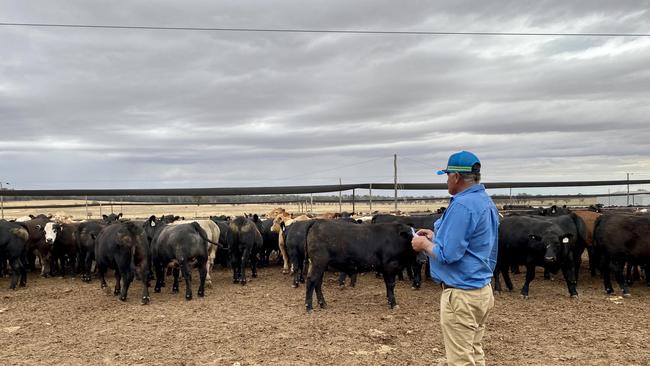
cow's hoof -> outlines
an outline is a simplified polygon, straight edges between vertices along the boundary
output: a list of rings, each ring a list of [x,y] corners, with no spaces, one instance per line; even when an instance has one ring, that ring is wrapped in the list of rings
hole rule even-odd
[[[155,287],[154,290],[155,293],[159,293],[161,292],[161,288],[159,287]]]
[[[338,284],[339,289],[343,290],[345,288],[345,284],[341,283]]]
[[[611,288],[607,288],[606,290],[606,294],[610,295],[614,293],[614,290]]]
[[[289,272],[289,270],[287,269],[283,269],[282,272],[284,274],[288,274]]]
[[[257,273],[253,273],[252,276],[253,278],[257,278]]]
[[[621,296],[626,297],[631,297],[631,295],[628,291],[628,293],[623,293],[623,295]]]
[[[571,294],[570,297],[572,299],[578,299],[578,294]]]
[[[148,305],[150,302],[150,297],[146,296],[142,298],[141,303],[143,305]]]
[[[172,293],[178,293],[179,291],[179,289],[177,288],[172,288]]]
[[[120,290],[119,289],[115,289],[113,293],[116,297],[118,295],[120,294]]]
[[[239,283],[239,279],[233,279],[233,284],[235,284]]]
[[[320,302],[319,305],[320,308],[323,309],[327,308],[327,303],[323,301],[324,302]]]
[[[19,287],[26,287],[26,283],[25,282],[21,282],[20,284],[19,282]]]
[[[125,302],[127,298],[125,297],[127,296],[120,296],[119,299],[124,302]]]
[[[293,288],[297,288],[299,286],[298,283],[292,283],[291,287]]]
[[[240,283],[242,286],[245,286],[247,282],[246,280],[241,280]]]
[[[307,314],[311,314],[313,313],[313,309],[311,308],[307,308],[306,311]]]
[[[197,295],[200,297],[204,297],[205,295],[204,291],[198,291]]]
[[[192,300],[192,296],[191,294],[188,294],[185,296],[185,300],[188,301]]]
[[[212,283],[207,281],[206,280],[205,285],[206,287],[211,288],[212,288]]]
[[[527,295],[521,294],[522,299],[527,300],[529,299],[529,296]]]

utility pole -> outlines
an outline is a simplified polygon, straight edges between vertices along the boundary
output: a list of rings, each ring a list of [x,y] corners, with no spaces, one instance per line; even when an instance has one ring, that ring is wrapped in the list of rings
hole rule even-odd
[[[0,204],[1,218],[4,219],[4,191],[3,184],[4,183],[0,182]],[[9,185],[8,181],[4,184]]]
[[[342,182],[340,177],[339,180],[339,187],[340,185],[339,194],[339,213],[343,212],[342,211]]]
[[[372,183],[369,186],[369,210],[372,215],[372,184]]]
[[[313,213],[313,193],[310,193],[310,213]]]
[[[629,182],[630,178],[629,180],[630,173],[626,173],[627,177],[627,205],[628,207],[630,203],[629,190]]]
[[[85,207],[86,215],[86,219],[90,219],[89,215],[88,214],[88,196],[85,196]]]
[[[354,216],[355,210],[355,189],[353,189],[352,196],[352,213]]]
[[[394,154],[394,210],[396,214],[397,212],[397,207],[398,209],[397,200],[397,156],[398,155]]]

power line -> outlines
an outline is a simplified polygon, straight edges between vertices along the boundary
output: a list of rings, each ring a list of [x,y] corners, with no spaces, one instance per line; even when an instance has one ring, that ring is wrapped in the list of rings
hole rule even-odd
[[[35,23],[0,22],[0,26],[38,27],[55,28],[78,28],[111,29],[150,30],[183,31],[233,32],[283,33],[322,33],[345,34],[390,35],[426,35],[443,36],[448,35],[471,36],[556,36],[583,37],[650,37],[650,33],[574,33],[552,32],[486,32],[476,31],[466,32],[444,31],[394,31],[372,30],[350,30],[328,29],[305,29],[283,28],[231,28],[209,27],[180,27],[158,26],[103,25],[77,24]]]

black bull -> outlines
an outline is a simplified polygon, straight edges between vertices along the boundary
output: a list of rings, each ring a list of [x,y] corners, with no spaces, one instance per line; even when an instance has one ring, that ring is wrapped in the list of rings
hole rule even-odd
[[[142,304],[148,304],[150,300],[148,289],[148,281],[150,266],[150,247],[143,228],[132,222],[111,224],[100,232],[96,239],[95,250],[95,256],[98,270],[101,280],[101,287],[106,288],[105,274],[108,268],[114,269],[116,281],[114,295],[119,295],[120,300],[126,301],[129,286],[133,279],[137,270],[143,282]]]
[[[442,216],[442,214],[421,215],[405,216],[398,216],[387,214],[381,214],[373,216],[371,223],[397,223],[409,225],[417,230],[420,229],[433,229],[434,222]],[[420,256],[414,265],[406,268],[408,274],[412,281],[412,288],[419,289],[421,285],[422,271],[422,266],[428,263],[428,257],[424,256]],[[428,265],[425,269],[425,272],[428,276]]]
[[[511,291],[513,286],[508,273],[512,265],[526,265],[526,281],[520,292],[524,297],[528,296],[530,282],[535,278],[535,266],[541,266],[553,273],[561,269],[567,284],[568,291],[573,298],[577,296],[577,283],[573,255],[575,243],[577,236],[576,227],[569,215],[555,217],[527,216],[513,216],[505,217],[501,222],[499,230],[499,246],[497,264],[494,272],[495,284],[495,291],[501,291],[499,274],[502,274],[507,287]]]
[[[347,273],[353,273],[377,271],[382,273],[386,287],[388,304],[392,309],[396,304],[394,292],[396,274],[403,268],[412,264],[416,259],[416,253],[411,247],[412,231],[410,226],[403,224],[384,224],[360,225],[342,222],[326,221],[316,221],[308,230],[305,247],[306,257],[309,264],[306,282],[306,311],[312,311],[312,297],[315,289],[320,307],[324,308],[326,304],[322,291],[323,276],[328,267]]]
[[[606,214],[596,220],[594,232],[594,248],[596,256],[600,259],[601,270],[606,292],[610,294],[614,292],[611,281],[611,271],[615,271],[615,277],[625,296],[630,296],[629,287],[623,275],[623,270],[626,263],[634,265],[638,264],[646,266],[646,280],[650,287],[650,281],[647,276],[650,263],[650,216],[638,216]]]

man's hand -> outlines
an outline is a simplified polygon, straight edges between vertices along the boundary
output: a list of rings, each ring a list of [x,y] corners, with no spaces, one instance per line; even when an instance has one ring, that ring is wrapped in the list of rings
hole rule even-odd
[[[433,248],[434,244],[426,237],[428,236],[421,235],[423,236],[418,235],[414,236],[411,243],[414,250],[418,252],[423,251],[425,251],[428,255],[433,256]],[[423,229],[419,231],[418,232],[418,233],[423,230],[427,229]]]
[[[433,236],[433,231],[429,229],[419,229],[416,234],[416,235],[421,236],[425,236],[427,239],[432,240]]]

